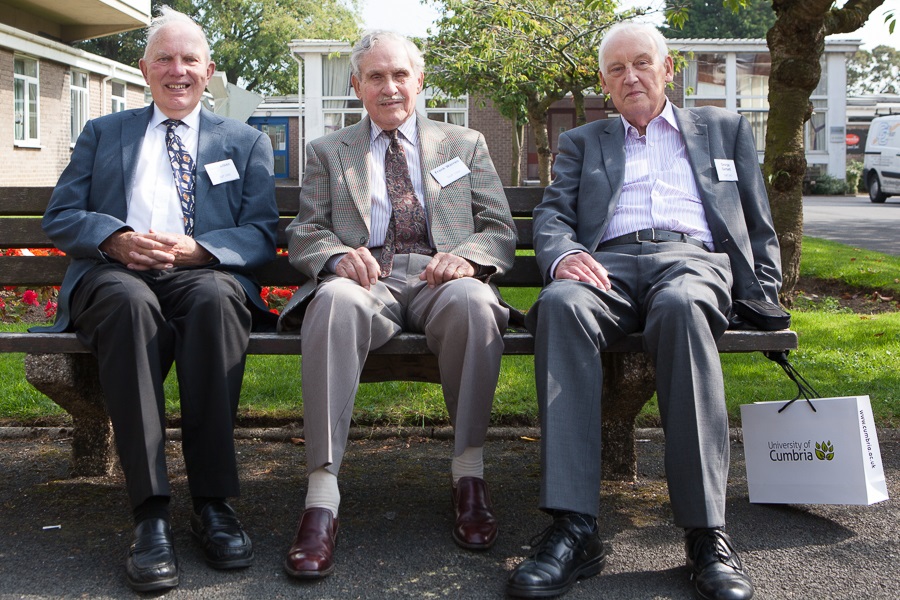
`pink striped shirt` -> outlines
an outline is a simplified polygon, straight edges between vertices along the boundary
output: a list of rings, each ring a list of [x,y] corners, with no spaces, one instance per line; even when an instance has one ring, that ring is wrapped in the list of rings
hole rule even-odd
[[[640,136],[636,128],[621,117],[625,131],[625,171],[623,188],[613,216],[600,242],[643,229],[654,228],[683,233],[701,240],[712,250],[712,235],[707,222],[684,141],[674,116],[672,105],[667,101],[663,112],[649,123],[645,135]]]

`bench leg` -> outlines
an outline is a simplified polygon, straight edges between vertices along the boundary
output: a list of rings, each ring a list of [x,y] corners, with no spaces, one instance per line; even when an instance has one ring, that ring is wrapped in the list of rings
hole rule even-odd
[[[100,476],[110,474],[116,465],[112,429],[105,407],[105,401],[99,380],[97,362],[91,354],[28,354],[25,360],[26,379],[36,388],[68,412],[73,418],[73,434],[71,476]]]
[[[635,481],[637,477],[637,466],[635,448],[635,419],[643,407],[653,396],[656,386],[655,369],[649,357],[643,353],[602,353],[601,358],[603,367],[602,448],[602,479],[621,481]]]

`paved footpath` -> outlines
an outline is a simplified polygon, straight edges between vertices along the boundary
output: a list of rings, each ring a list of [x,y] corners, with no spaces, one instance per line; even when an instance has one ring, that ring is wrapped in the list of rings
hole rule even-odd
[[[292,582],[280,569],[305,492],[303,446],[286,440],[299,434],[281,431],[240,431],[238,447],[244,496],[234,503],[256,546],[256,563],[238,572],[216,572],[205,566],[188,533],[189,507],[179,441],[169,442],[169,464],[174,484],[173,521],[182,574],[180,587],[164,595],[167,599],[234,598],[264,599],[281,598],[503,598],[505,576],[526,552],[527,541],[549,522],[536,508],[539,477],[539,444],[535,430],[495,430],[486,445],[487,471],[502,529],[497,545],[485,554],[458,550],[450,538],[452,519],[448,487],[450,444],[446,436],[415,429],[399,436],[378,430],[352,442],[342,472],[342,515],[335,574],[322,582]],[[36,438],[0,437],[0,598],[137,598],[124,583],[123,562],[130,535],[129,512],[120,477],[67,479],[70,440],[44,432]],[[892,430],[880,434],[891,500],[867,507],[754,505],[748,502],[742,444],[733,441],[728,510],[729,528],[763,599],[900,599],[900,435]],[[605,483],[601,502],[603,535],[614,550],[604,574],[579,583],[565,598],[692,599],[679,533],[672,525],[662,469],[662,440],[658,430],[640,430],[638,444],[640,477],[637,484]]]

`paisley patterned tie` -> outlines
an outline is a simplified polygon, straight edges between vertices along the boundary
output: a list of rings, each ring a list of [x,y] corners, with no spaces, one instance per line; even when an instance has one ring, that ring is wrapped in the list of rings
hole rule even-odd
[[[425,211],[415,195],[407,164],[404,150],[398,139],[398,130],[383,131],[391,140],[385,155],[385,168],[387,192],[392,204],[392,211],[380,259],[383,278],[390,274],[394,255],[415,253],[429,255],[434,253],[429,243]]]
[[[166,143],[169,160],[172,167],[176,186],[180,201],[183,215],[185,234],[189,236],[193,236],[194,222],[194,199],[196,164],[188,152],[181,139],[176,133],[176,128],[183,123],[179,120],[169,119],[163,122],[166,126]]]

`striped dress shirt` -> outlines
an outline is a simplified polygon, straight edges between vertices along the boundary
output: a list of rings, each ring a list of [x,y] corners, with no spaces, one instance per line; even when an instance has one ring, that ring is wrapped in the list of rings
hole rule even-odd
[[[643,136],[622,117],[625,130],[625,168],[623,188],[613,216],[600,242],[639,230],[651,228],[668,230],[686,234],[704,242],[709,249],[713,248],[712,237],[683,139],[673,112],[671,104],[667,101],[663,112],[649,123]]]

